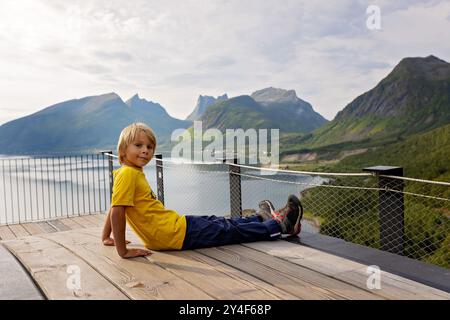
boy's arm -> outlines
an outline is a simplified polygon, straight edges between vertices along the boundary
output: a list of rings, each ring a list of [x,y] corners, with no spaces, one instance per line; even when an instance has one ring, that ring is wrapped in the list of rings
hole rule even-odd
[[[138,249],[126,249],[125,232],[126,225],[125,212],[125,207],[121,206],[113,206],[110,212],[111,226],[115,244],[118,254],[123,258],[129,258],[149,255],[152,253],[148,250]]]
[[[112,207],[111,207],[106,218],[102,234],[102,243],[105,245],[110,246],[114,246],[115,244],[114,240],[115,239],[111,238],[112,227],[111,229],[111,215]],[[128,244],[131,242],[127,240],[126,239],[126,244]]]
[[[111,207],[106,218],[102,234],[102,240],[104,243],[106,239],[107,240],[110,239],[111,233],[112,232],[111,225],[111,212],[113,207]]]

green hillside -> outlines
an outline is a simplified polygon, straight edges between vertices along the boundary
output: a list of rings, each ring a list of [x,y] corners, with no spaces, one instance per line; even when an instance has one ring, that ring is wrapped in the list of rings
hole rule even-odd
[[[240,128],[245,130],[251,128],[257,129],[262,128],[272,128],[276,125],[264,116],[264,109],[250,97],[251,96],[240,96],[221,102],[215,104],[209,107],[202,116],[201,119],[204,129],[215,128],[223,132],[227,129]]]
[[[374,179],[363,179],[347,177],[338,177],[329,182],[329,186],[357,186],[359,189],[335,188],[313,188],[303,194],[303,199],[308,216],[318,218],[321,222],[321,233],[348,241],[376,248],[380,247],[379,229],[377,201],[377,191],[370,191],[376,184]],[[359,155],[349,156],[335,164],[329,165],[320,165],[315,167],[315,171],[334,172],[360,172],[363,168],[376,165],[387,165],[400,166],[404,168],[404,175],[408,177],[450,182],[450,123],[439,128],[420,134],[415,134],[402,141],[385,146],[379,146]],[[404,190],[405,210],[405,255],[412,258],[432,263],[443,267],[450,268],[450,208],[449,202],[441,199],[450,199],[450,187],[418,182],[406,182]],[[333,201],[324,201],[324,199],[333,199]]]
[[[358,171],[367,166],[381,165],[391,165],[404,167],[404,172],[405,176],[415,177],[429,180],[450,181],[450,124],[449,124],[422,134],[412,135],[403,141],[391,144],[387,146],[374,148],[363,154],[348,157],[333,166],[333,170],[344,171],[342,172]]]

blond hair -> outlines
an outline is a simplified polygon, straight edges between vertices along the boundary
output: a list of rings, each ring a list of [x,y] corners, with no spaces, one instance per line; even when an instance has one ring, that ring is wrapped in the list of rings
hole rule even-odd
[[[117,152],[119,159],[119,164],[123,164],[127,147],[134,141],[135,141],[139,133],[142,132],[146,135],[155,151],[157,143],[155,135],[153,131],[150,127],[143,123],[133,123],[128,126],[121,131],[117,146]]]

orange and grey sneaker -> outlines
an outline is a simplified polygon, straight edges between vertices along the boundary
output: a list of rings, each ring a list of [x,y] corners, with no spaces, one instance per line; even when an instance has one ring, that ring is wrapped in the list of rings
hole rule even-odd
[[[301,221],[303,214],[303,209],[301,205],[300,200],[294,195],[290,195],[288,198],[287,204],[282,208],[276,211],[274,211],[272,215],[274,220],[276,220],[280,225],[282,230],[282,234],[293,236],[299,234],[301,230]]]
[[[273,213],[275,212],[275,208],[271,201],[267,200],[262,200],[259,204],[259,210],[257,213],[257,214],[263,222],[268,220],[273,219]]]

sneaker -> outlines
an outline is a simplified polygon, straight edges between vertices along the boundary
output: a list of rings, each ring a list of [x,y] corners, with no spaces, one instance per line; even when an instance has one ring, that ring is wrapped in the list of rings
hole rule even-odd
[[[287,204],[282,208],[276,211],[274,211],[273,218],[275,220],[280,224],[282,230],[282,234],[292,235],[291,236],[299,234],[301,229],[301,224],[300,222],[302,218],[303,214],[303,209],[301,205],[300,200],[294,195],[290,195],[288,198]]]
[[[257,214],[263,222],[269,220],[273,218],[273,214],[275,211],[274,205],[268,200],[264,200],[259,203],[259,209],[260,209],[257,213]]]

